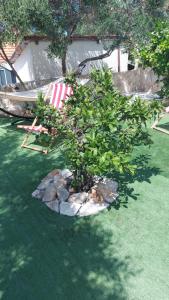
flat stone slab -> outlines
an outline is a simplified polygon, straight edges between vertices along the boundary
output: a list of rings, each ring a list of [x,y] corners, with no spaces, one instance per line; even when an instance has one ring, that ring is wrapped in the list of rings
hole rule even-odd
[[[89,201],[84,204],[83,204],[78,213],[78,216],[82,217],[92,215],[94,215],[105,209],[109,207],[110,204],[106,203],[95,203],[95,202],[91,200]]]
[[[69,216],[73,216],[77,215],[78,212],[81,207],[81,204],[75,203],[61,202],[60,205],[60,214],[66,215]]]
[[[74,203],[83,204],[86,200],[87,202],[88,197],[88,193],[84,192],[80,192],[82,193],[75,193],[70,196],[68,200],[69,203]]]
[[[58,200],[54,200],[54,201],[44,203],[47,205],[45,206],[47,206],[52,210],[58,213],[59,213],[59,201]]]

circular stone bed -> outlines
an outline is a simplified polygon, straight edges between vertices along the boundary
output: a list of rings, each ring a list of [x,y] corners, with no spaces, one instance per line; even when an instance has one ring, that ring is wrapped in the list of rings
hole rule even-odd
[[[73,179],[73,174],[68,169],[60,170],[56,169],[49,173],[41,182],[36,189],[32,194],[33,197],[41,200],[45,204],[52,210],[58,213],[69,216],[77,216],[81,217],[96,214],[108,207],[115,201],[118,195],[117,192],[118,185],[116,181],[103,177],[94,176],[94,185],[89,192],[84,192],[76,193],[71,187],[71,183]]]

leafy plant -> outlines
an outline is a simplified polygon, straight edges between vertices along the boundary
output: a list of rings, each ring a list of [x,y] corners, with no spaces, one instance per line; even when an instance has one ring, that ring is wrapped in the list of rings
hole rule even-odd
[[[90,84],[82,86],[77,84],[75,78],[69,78],[66,82],[73,87],[74,93],[65,104],[64,109],[60,114],[53,111],[53,115],[48,116],[49,110],[51,115],[52,109],[40,106],[37,115],[44,119],[43,124],[57,129],[57,134],[63,137],[64,150],[70,166],[74,173],[74,185],[77,190],[88,190],[93,183],[92,181],[93,175],[102,175],[108,173],[118,172],[122,173],[126,171],[133,173],[135,169],[130,160],[132,152],[135,146],[143,144],[147,145],[151,144],[151,140],[146,128],[147,121],[158,114],[160,109],[160,102],[154,102],[148,103],[144,102],[140,99],[133,101],[128,97],[120,95],[113,86],[112,81],[112,75],[110,71],[106,70],[101,71],[95,70],[91,73],[91,79]]]
[[[156,29],[155,31],[150,34],[150,42],[146,46],[141,49],[140,54],[141,59],[145,67],[146,66],[151,67],[158,76],[158,77],[162,79],[163,84],[161,92],[162,96],[164,96],[169,97],[169,22],[162,22],[157,24]]]
[[[51,147],[53,146],[55,142],[56,130],[56,122],[59,117],[59,113],[54,107],[50,105],[45,101],[42,93],[39,93],[38,97],[34,111],[34,113],[37,117],[38,118],[38,122],[43,126],[48,129],[48,134],[44,133],[40,133],[42,134],[36,136],[36,138],[37,142],[44,146],[48,146]]]

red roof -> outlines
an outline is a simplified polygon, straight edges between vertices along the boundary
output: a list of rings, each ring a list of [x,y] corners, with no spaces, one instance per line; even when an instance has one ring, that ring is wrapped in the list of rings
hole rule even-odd
[[[8,58],[10,59],[14,53],[16,48],[16,46],[11,44],[6,44],[4,47],[5,52]],[[4,63],[5,61],[1,55],[1,50],[0,52],[0,64]]]

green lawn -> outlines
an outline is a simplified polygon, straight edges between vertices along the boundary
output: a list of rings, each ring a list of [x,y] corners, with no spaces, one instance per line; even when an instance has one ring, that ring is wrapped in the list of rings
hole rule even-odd
[[[150,149],[143,147],[137,150],[138,173],[132,178],[127,177],[120,179],[121,201],[120,207],[106,211],[94,217],[80,219],[61,216],[51,211],[44,205],[37,200],[31,198],[31,194],[41,179],[52,169],[64,167],[64,161],[59,150],[55,153],[45,156],[39,153],[20,149],[20,144],[24,134],[10,125],[9,119],[0,119],[0,157],[1,161],[0,174],[0,300],[122,300],[126,299],[133,300],[169,300],[169,136],[161,133],[150,131],[153,135],[154,144]]]

